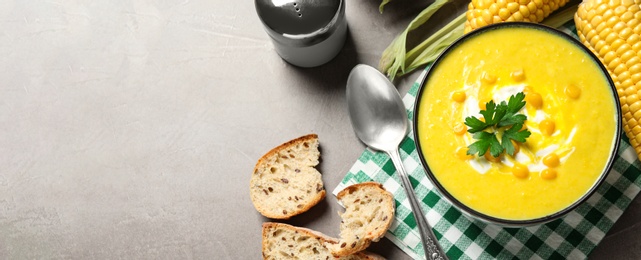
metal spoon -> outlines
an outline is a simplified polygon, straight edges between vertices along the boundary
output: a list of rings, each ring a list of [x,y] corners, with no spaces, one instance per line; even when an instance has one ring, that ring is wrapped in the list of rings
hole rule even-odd
[[[348,78],[346,92],[349,114],[355,133],[362,142],[374,149],[386,152],[391,158],[400,176],[412,209],[419,231],[427,260],[447,259],[446,255],[438,243],[431,228],[426,220],[414,193],[407,174],[400,157],[398,149],[401,142],[405,137],[408,126],[408,120],[402,100],[394,85],[382,74],[377,70],[370,66],[359,64],[352,69]]]

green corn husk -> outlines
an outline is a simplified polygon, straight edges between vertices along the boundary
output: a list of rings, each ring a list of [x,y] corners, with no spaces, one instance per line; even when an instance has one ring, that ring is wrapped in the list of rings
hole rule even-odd
[[[435,33],[426,40],[414,48],[406,54],[406,59],[405,63],[407,64],[406,71],[402,74],[398,74],[401,76],[412,71],[421,66],[436,59],[440,53],[460,37],[464,34],[464,25],[466,18],[464,14],[454,19],[454,20]]]
[[[425,65],[434,61],[440,54],[445,49],[464,34],[464,24],[466,20],[466,14],[463,13],[408,52],[406,52],[406,41],[408,33],[428,21],[431,16],[442,6],[450,1],[446,0],[437,1],[429,6],[422,12],[409,24],[408,28],[395,38],[389,46],[384,51],[379,63],[379,69],[387,75],[390,80],[394,80],[397,77],[405,75]],[[546,18],[542,23],[553,28],[557,28],[573,19],[575,13],[578,7],[578,3],[570,4]]]
[[[405,72],[406,62],[406,44],[407,34],[412,30],[417,28],[426,22],[442,6],[451,0],[437,0],[420,13],[418,15],[415,19],[411,21],[406,30],[396,37],[383,53],[379,65],[379,67],[382,71],[387,73],[388,77],[393,80],[398,71]]]
[[[392,0],[383,0],[379,6],[379,12],[382,13],[383,13],[384,6],[390,2]]]

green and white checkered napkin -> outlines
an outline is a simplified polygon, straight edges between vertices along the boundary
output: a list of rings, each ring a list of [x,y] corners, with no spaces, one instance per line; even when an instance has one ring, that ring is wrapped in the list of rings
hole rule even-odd
[[[467,218],[440,195],[426,177],[416,150],[413,138],[413,128],[401,144],[400,153],[418,199],[441,245],[451,259],[487,259],[491,258],[508,259],[516,258],[523,259],[584,259],[599,243],[641,189],[641,165],[633,149],[624,135],[611,171],[606,180],[592,197],[561,219],[547,224],[523,228],[504,228]],[[408,201],[392,162],[386,154],[366,149],[335,190],[334,195],[350,184],[372,181],[380,182],[393,194],[396,202],[396,217],[386,236],[405,252],[415,259],[424,259],[424,253],[414,218]],[[403,98],[410,121],[413,116],[413,105],[421,79],[426,75],[425,70]],[[576,36],[575,28],[571,22],[560,28],[570,34]]]

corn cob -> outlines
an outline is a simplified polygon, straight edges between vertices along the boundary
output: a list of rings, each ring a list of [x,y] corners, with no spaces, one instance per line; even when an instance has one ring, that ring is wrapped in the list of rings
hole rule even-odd
[[[468,11],[466,12],[465,33],[469,32],[483,26],[496,23],[508,21],[540,22],[554,11],[565,5],[570,0],[471,0],[468,6]]]
[[[592,52],[596,54],[607,69],[616,87],[620,102],[623,115],[623,128],[637,154],[641,160],[641,35],[641,0],[585,0],[579,6],[574,18],[579,38]]]

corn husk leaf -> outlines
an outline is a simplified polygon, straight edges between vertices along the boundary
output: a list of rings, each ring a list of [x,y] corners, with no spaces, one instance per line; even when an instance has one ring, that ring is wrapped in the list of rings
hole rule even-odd
[[[465,14],[462,14],[440,30],[435,33],[422,43],[417,46],[407,53],[406,60],[409,64],[406,68],[406,72],[411,72],[417,68],[433,61],[450,45],[464,34],[464,24],[466,19]],[[404,75],[403,73],[398,76]],[[426,46],[423,46],[424,42]]]
[[[544,24],[553,28],[558,28],[574,18],[574,14],[578,11],[578,6],[579,5],[575,4],[573,5],[567,6],[567,8],[565,8],[554,13],[542,21],[542,24]]]
[[[392,1],[390,0],[383,0],[379,6],[379,12],[382,13],[383,13],[384,7],[384,6],[390,2]]]
[[[420,13],[419,13],[415,19],[411,21],[407,28],[398,36],[395,39],[386,49],[383,53],[378,68],[385,72],[392,81],[396,75],[398,71],[405,72],[406,60],[405,62],[406,46],[406,40],[409,32],[417,28],[429,20],[432,15],[445,4],[451,0],[437,0],[429,6]]]

